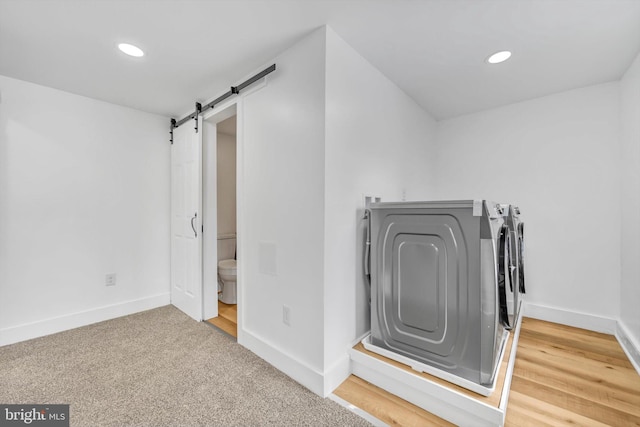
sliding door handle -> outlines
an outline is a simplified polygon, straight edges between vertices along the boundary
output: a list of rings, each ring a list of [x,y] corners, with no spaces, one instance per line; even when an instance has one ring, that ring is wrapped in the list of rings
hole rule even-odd
[[[194,220],[197,219],[197,213],[196,211],[194,215],[191,219],[191,226],[195,236],[196,239],[198,237],[197,232],[194,226]]]

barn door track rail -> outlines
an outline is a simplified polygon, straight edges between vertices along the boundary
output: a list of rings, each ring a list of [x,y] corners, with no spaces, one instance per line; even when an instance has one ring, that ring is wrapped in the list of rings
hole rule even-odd
[[[274,64],[267,68],[240,84],[236,86],[231,86],[229,91],[203,106],[197,102],[195,104],[195,110],[194,112],[179,120],[173,119],[170,120],[170,141],[173,145],[173,130],[184,124],[190,120],[195,120],[195,131],[198,132],[198,116],[203,113],[214,107],[221,102],[234,95],[240,94],[241,91],[272,72],[276,70],[276,65]]]

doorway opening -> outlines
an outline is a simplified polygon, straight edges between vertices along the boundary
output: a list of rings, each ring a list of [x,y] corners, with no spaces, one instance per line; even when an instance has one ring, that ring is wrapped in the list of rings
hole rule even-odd
[[[237,219],[237,119],[235,104],[206,120],[204,124],[203,165],[203,203],[204,213],[203,254],[203,282],[204,312],[206,321],[231,335],[237,339],[238,309],[238,289],[237,272],[239,263],[237,245],[238,240]],[[207,306],[212,308],[207,314]]]

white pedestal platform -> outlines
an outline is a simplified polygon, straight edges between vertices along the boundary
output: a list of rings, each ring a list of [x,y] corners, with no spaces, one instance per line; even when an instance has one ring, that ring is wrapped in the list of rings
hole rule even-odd
[[[350,350],[351,372],[355,375],[423,409],[457,425],[490,426],[500,426],[504,425],[511,381],[520,331],[523,309],[520,314],[515,331],[511,332],[505,347],[503,360],[498,370],[495,389],[489,396],[483,396],[429,374],[417,372],[411,366],[370,351],[361,343]]]

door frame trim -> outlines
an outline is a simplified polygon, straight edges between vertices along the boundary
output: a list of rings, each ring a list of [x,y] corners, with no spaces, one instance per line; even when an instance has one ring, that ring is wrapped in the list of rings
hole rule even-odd
[[[220,103],[208,111],[204,112],[200,116],[204,122],[212,120],[216,123],[224,119],[222,115],[228,109],[235,108],[236,120],[236,233],[237,259],[245,259],[246,241],[244,210],[245,205],[244,201],[245,187],[244,179],[245,175],[244,170],[245,143],[244,136],[244,102],[245,98],[267,86],[267,81],[264,77],[262,81],[256,82],[249,88],[241,92],[238,96]],[[244,308],[245,304],[244,291],[245,263],[237,263],[237,342],[244,346],[248,339],[243,328],[244,322]],[[207,213],[203,211],[203,219],[207,218]],[[201,285],[204,286],[204,275]],[[205,133],[203,139],[207,139]],[[216,314],[217,312],[217,300],[216,302]],[[203,168],[207,166],[203,164]]]
[[[203,251],[203,259],[214,259],[209,264],[213,263],[215,267],[202,263],[202,285],[203,301],[202,305],[203,319],[207,319],[218,316],[217,298],[210,298],[212,293],[207,291],[207,284],[211,281],[215,281],[217,294],[217,189],[210,190],[206,183],[217,182],[217,167],[215,161],[217,160],[216,147],[213,154],[203,155],[202,161],[203,183],[202,189],[204,232],[206,239],[202,239]],[[202,115],[203,143],[203,153],[209,153],[210,145],[217,144],[217,134],[212,136],[211,132],[217,132],[217,124],[235,114],[238,121],[236,125],[236,241],[238,255],[240,259],[240,251],[239,232],[241,227],[239,219],[240,205],[239,191],[240,163],[239,154],[240,138],[239,107],[242,98],[238,97],[220,104]],[[237,296],[238,294],[238,330],[240,330],[241,284],[240,273],[242,266],[238,264]],[[212,244],[212,248],[207,249],[206,241],[212,237],[215,239],[216,243]],[[213,179],[207,177],[211,173],[215,174]],[[208,200],[213,197],[213,201]]]

